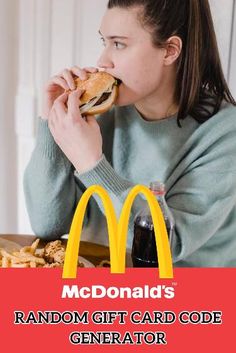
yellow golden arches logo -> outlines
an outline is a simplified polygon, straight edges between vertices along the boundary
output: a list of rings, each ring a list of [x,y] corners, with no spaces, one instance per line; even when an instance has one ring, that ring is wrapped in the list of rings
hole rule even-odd
[[[98,185],[93,185],[84,192],[79,202],[74,215],[69,235],[66,251],[63,272],[63,278],[76,278],[77,270],[77,263],[82,227],[85,213],[90,197],[95,193],[99,195],[103,203],[107,222],[109,241],[110,253],[111,273],[125,273],[125,256],[127,239],[128,223],[132,205],[136,196],[141,192],[145,197],[149,206],[153,221],[156,242],[159,266],[159,274],[160,278],[173,278],[173,270],[171,252],[166,228],[161,209],[155,197],[149,189],[143,185],[137,185],[131,189],[124,203],[120,217],[119,222],[117,222],[115,211],[110,197],[105,189]]]

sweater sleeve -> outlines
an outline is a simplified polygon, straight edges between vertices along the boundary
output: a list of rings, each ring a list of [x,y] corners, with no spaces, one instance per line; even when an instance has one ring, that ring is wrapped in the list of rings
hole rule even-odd
[[[236,168],[235,164],[236,148],[235,130],[232,127],[232,131],[216,140],[211,144],[194,160],[188,166],[183,173],[169,189],[167,196],[167,202],[173,214],[176,223],[175,228],[175,233],[173,237],[173,258],[174,262],[185,259],[186,258],[200,248],[207,245],[208,241],[221,230],[226,229],[220,233],[223,234],[234,233],[229,229],[234,225],[229,223],[231,215],[234,211],[236,203]],[[219,243],[224,240],[218,239]],[[216,239],[215,244],[218,244]]]
[[[46,121],[39,119],[38,131],[37,136],[36,145],[28,165],[24,174],[24,190],[27,209],[33,231],[41,238],[50,239],[55,239],[70,231],[69,230],[77,203],[83,191],[83,187],[74,175],[74,168],[55,142],[51,134]],[[85,224],[87,221],[87,214],[85,218]]]
[[[176,224],[175,231],[173,235],[172,252],[173,261],[177,262],[187,257],[208,242],[211,237],[214,236],[226,220],[236,203],[236,170],[235,166],[236,146],[236,141],[234,131],[210,144],[206,150],[202,147],[203,152],[196,156],[194,148],[192,153],[187,158],[183,158],[182,166],[178,166],[172,175],[174,181],[171,186],[168,184],[168,192],[166,196],[167,203],[173,214]],[[124,201],[128,193],[134,184],[118,175],[103,155],[102,159],[95,168],[81,175],[76,172],[76,175],[86,187],[95,184],[100,184],[108,191],[111,198],[118,217],[119,217]],[[130,217],[128,239],[128,247],[131,247],[133,234],[132,233],[135,215],[140,208],[147,202],[138,196],[134,203]],[[95,196],[97,202],[103,213],[104,211],[100,200]],[[166,183],[171,185],[171,180]],[[194,138],[192,143],[195,144]],[[188,160],[192,161],[190,164]]]

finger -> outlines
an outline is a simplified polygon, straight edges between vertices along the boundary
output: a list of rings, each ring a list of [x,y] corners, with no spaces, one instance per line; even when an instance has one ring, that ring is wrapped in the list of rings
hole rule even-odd
[[[76,66],[74,66],[71,70],[73,74],[77,76],[82,80],[86,80],[88,78],[87,74],[85,70],[80,68]]]
[[[48,86],[49,86],[53,84],[55,84],[65,89],[65,90],[69,90],[70,88],[67,83],[66,80],[61,77],[57,75],[57,76],[52,77],[52,79],[48,81],[47,87]]]
[[[79,107],[80,103],[80,98],[84,91],[84,90],[77,89],[71,93],[70,94],[68,98],[68,104],[67,102],[68,110],[68,115],[72,117],[80,117],[81,119],[81,115]]]
[[[95,73],[98,72],[98,68],[92,67],[86,67],[83,69],[91,73]]]
[[[89,125],[97,125],[97,122],[95,116],[91,115],[86,115],[86,120]]]
[[[96,116],[89,116],[87,115],[86,117],[86,121],[89,126],[89,128],[93,129],[93,131],[99,134],[101,134],[101,130],[99,125],[95,117]]]
[[[86,121],[89,126],[95,128],[100,129],[99,125],[94,115],[87,115],[86,117]]]
[[[56,99],[53,105],[53,109],[55,109],[55,111],[58,117],[59,117],[66,114],[67,112],[66,102],[68,101],[68,92],[65,92]]]
[[[55,103],[61,103],[65,104],[68,98],[69,93],[67,92],[65,92],[59,96],[55,101]]]
[[[62,73],[63,78],[65,79],[70,89],[73,90],[76,88],[73,76],[71,71],[67,69],[64,69]]]

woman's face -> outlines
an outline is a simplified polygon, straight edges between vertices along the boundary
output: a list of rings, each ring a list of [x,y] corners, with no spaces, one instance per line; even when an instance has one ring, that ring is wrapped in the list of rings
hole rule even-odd
[[[138,12],[138,8],[126,9],[116,7],[106,11],[101,23],[100,32],[104,46],[104,49],[98,61],[98,66],[122,81],[119,91],[119,96],[116,104],[120,106],[137,103],[157,95],[157,93],[160,88],[164,72],[164,63],[165,49],[156,48],[152,45],[150,32],[142,27],[137,17]]]

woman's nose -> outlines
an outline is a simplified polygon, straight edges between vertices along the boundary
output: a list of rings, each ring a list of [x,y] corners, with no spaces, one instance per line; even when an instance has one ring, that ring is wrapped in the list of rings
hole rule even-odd
[[[107,54],[105,50],[104,50],[100,56],[97,62],[97,66],[101,68],[107,69],[112,68],[114,68],[114,65],[111,59]]]

